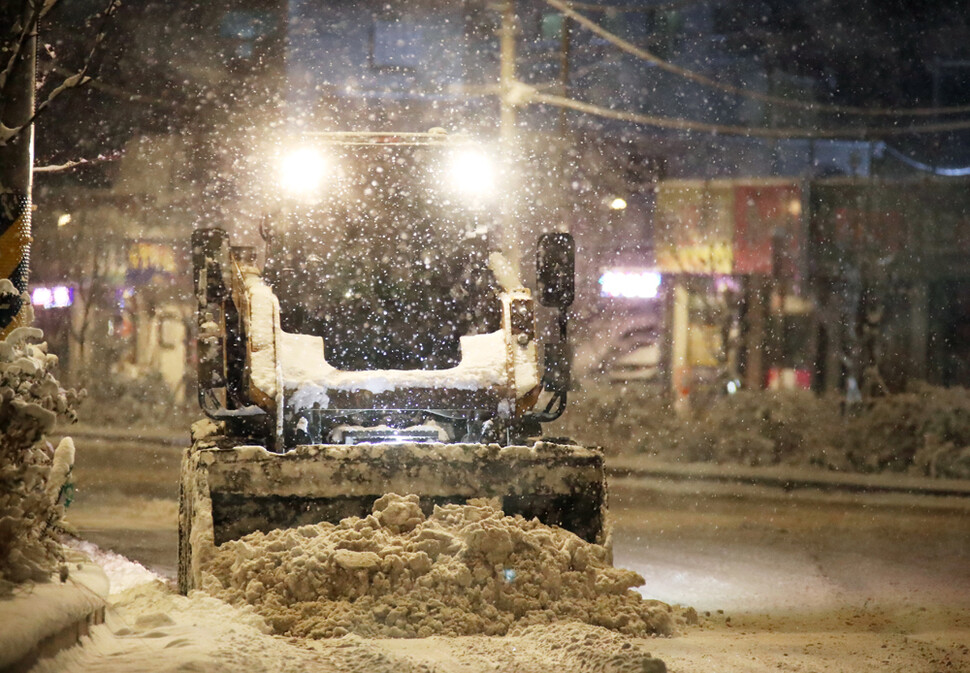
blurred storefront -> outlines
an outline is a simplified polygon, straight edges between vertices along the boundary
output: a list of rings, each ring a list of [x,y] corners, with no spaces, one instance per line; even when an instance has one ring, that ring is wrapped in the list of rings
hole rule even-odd
[[[660,183],[657,200],[656,242],[658,266],[664,275],[667,388],[676,399],[685,401],[711,384],[757,388],[811,388],[817,391],[844,391],[851,397],[902,389],[910,379],[948,385],[970,385],[970,356],[960,335],[970,330],[970,185],[966,179],[875,180],[871,178],[831,178],[811,180],[673,180]]]

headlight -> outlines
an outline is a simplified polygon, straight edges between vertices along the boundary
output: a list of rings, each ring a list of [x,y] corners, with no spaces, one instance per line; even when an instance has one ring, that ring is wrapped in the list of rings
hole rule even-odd
[[[469,149],[456,152],[451,158],[448,168],[448,179],[451,186],[454,190],[467,197],[480,197],[488,195],[495,189],[495,168],[489,157],[481,151]]]
[[[320,152],[312,148],[302,148],[293,151],[283,156],[280,161],[279,172],[280,183],[283,190],[293,197],[313,199],[323,184],[328,168],[326,159]]]

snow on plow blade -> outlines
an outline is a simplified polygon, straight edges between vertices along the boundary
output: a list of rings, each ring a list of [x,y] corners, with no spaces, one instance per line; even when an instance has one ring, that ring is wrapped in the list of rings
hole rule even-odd
[[[601,451],[580,446],[541,442],[531,446],[423,443],[300,446],[285,454],[269,453],[261,447],[245,446],[222,448],[206,443],[188,450],[183,458],[180,486],[179,551],[179,587],[183,593],[200,586],[202,566],[218,544],[255,532],[327,521],[335,524],[345,517],[370,515],[374,501],[385,493],[417,494],[428,514],[435,504],[460,503],[472,498],[500,498],[504,513],[532,518],[567,529],[587,541],[609,546],[603,458]]]

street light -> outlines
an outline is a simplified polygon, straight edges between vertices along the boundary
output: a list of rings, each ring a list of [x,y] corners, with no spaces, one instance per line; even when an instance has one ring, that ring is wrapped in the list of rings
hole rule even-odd
[[[620,197],[616,197],[611,201],[609,205],[610,209],[615,210],[624,210],[627,206],[626,200]]]

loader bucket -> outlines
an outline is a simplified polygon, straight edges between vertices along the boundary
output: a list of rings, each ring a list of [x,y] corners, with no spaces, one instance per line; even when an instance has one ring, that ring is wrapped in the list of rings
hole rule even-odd
[[[199,587],[202,567],[216,546],[249,533],[328,521],[335,524],[347,516],[368,516],[376,499],[386,493],[417,494],[427,514],[436,504],[462,503],[472,498],[500,498],[505,515],[520,515],[567,529],[583,539],[609,547],[609,531],[606,521],[604,458],[599,450],[573,445],[539,442],[530,446],[507,446],[473,444],[405,443],[299,446],[285,454],[275,454],[254,446],[229,446],[208,441],[198,442],[184,454],[180,485],[179,555],[179,588],[183,593]]]

